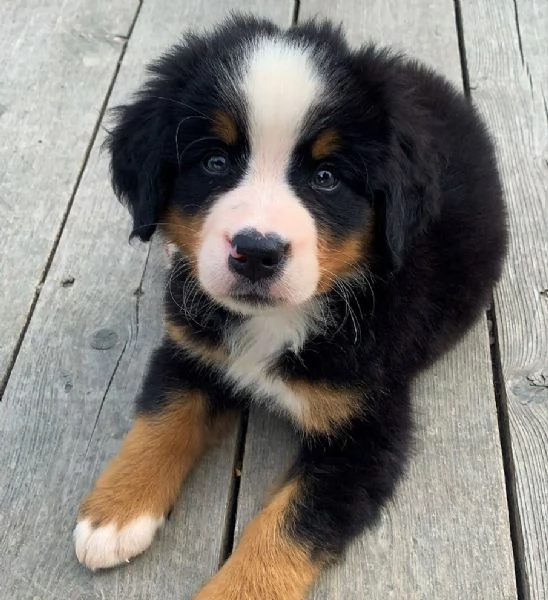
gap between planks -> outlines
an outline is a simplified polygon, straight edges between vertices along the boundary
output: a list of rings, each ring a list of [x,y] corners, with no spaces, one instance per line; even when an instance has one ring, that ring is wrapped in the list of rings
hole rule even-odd
[[[498,334],[497,319],[493,297],[491,297],[490,305],[486,313],[486,317],[489,328],[489,340],[493,382],[503,465],[509,521],[515,572],[517,600],[529,600],[528,588],[524,562],[524,553],[523,536],[517,500],[517,493],[515,475],[515,469],[512,456],[509,417],[503,390],[504,386]],[[469,102],[472,102],[469,73],[467,59],[461,0],[454,0],[455,14],[455,20],[461,64],[463,91]]]
[[[247,439],[250,410],[245,410],[240,419],[235,458],[233,467],[234,471],[232,486],[230,493],[229,505],[222,545],[222,552],[219,563],[219,569],[234,551],[238,510],[242,472],[244,461]],[[288,26],[293,26],[299,24],[299,19],[301,4],[301,0],[294,0],[290,12]]]
[[[497,151],[507,202],[510,233],[509,252],[501,280],[494,293],[493,321],[495,326],[494,375],[498,393],[497,399],[502,426],[508,493],[512,521],[514,550],[518,563],[518,584],[520,595],[524,600],[545,598],[548,592],[546,531],[546,502],[548,483],[545,469],[547,442],[546,431],[548,390],[545,385],[546,371],[548,306],[543,295],[548,275],[545,251],[547,241],[546,200],[547,196],[546,159],[547,122],[546,117],[546,64],[547,37],[542,34],[548,22],[546,3],[538,0],[504,0],[494,3],[483,0],[460,0],[463,14],[463,34],[468,50],[468,68],[471,80],[470,93],[486,118],[497,145]]]
[[[143,0],[139,0],[119,55],[116,65],[98,114],[96,122],[85,150],[81,166],[77,174],[75,182],[70,194],[69,200],[63,215],[38,283],[24,323],[9,361],[7,369],[0,383],[0,402],[2,401],[6,387],[18,357],[22,344],[31,321],[43,286],[47,278],[69,215],[86,168],[103,119],[117,78],[120,70],[120,66],[126,53],[128,42],[132,34],[143,4]]]
[[[504,391],[504,383],[496,311],[493,300],[487,315],[488,321],[491,325],[490,340],[490,347],[494,387],[504,471],[508,506],[510,530],[514,559],[516,583],[517,600],[530,600],[529,586],[526,573],[523,531],[517,498],[516,472],[511,445],[511,433],[507,402]]]
[[[426,48],[424,44],[425,40],[422,29],[415,27],[411,27],[411,34],[408,27],[401,30],[406,31],[408,36],[411,35],[411,40],[415,34],[417,48],[421,50],[423,54],[430,54],[429,58],[435,57],[435,61],[445,72],[453,66],[454,81],[464,81],[465,87],[467,83],[466,61],[462,62],[462,57],[465,57],[462,41],[456,33],[454,29],[456,20],[458,28],[458,22],[460,15],[453,1],[448,3],[455,11],[454,15],[442,17],[441,22],[436,22],[436,27],[428,37]],[[497,514],[501,521],[492,520],[491,524],[494,528],[491,534],[496,533],[496,539],[501,543],[500,554],[501,561],[500,568],[502,569],[501,578],[491,577],[494,588],[490,592],[489,597],[493,597],[500,592],[506,598],[515,598],[515,588],[512,581],[513,576],[509,573],[514,571],[511,565],[513,561],[511,543],[507,520],[508,514],[507,498],[504,478],[502,457],[499,454],[500,466],[496,464],[500,473],[500,486],[497,480],[497,500],[492,499],[492,506],[497,508]],[[489,387],[493,395],[492,409],[486,404],[486,409],[489,408],[489,414],[492,418],[492,427],[493,431],[492,442],[493,447],[489,450],[500,454],[500,442],[499,438],[500,432],[494,431],[497,427],[497,410],[493,390],[492,363],[490,352],[487,348],[489,342],[487,336],[487,325],[485,315],[482,319],[483,326],[479,324],[473,336],[471,335],[466,345],[461,348],[459,352],[466,352],[465,360],[471,360],[472,364],[476,364],[479,358],[485,358],[485,365],[484,374],[480,377],[472,382],[474,385],[466,389],[464,384],[460,384],[463,388],[463,393],[473,393],[474,388],[479,381]],[[367,21],[371,27],[371,16],[374,22],[375,17],[381,14],[385,17],[391,13],[381,8],[381,3],[370,3],[366,8],[358,2],[339,2],[329,3],[309,3],[308,7],[304,2],[301,2],[299,17],[304,13],[313,16],[316,14],[324,15],[329,14],[337,21],[341,20],[344,14],[348,20],[348,14],[352,9],[356,10],[355,20],[358,24],[362,16],[358,13],[369,12]],[[361,566],[361,561],[354,560],[354,566],[341,569],[339,574],[336,570],[326,575],[324,579],[324,584],[329,582],[329,586],[322,589],[318,588],[314,594],[314,598],[333,597],[325,594],[340,594],[336,597],[348,597],[352,586],[356,587],[357,584],[350,581],[353,579],[364,579],[364,574],[367,569],[367,565]],[[241,514],[238,517],[239,527],[237,533],[241,533],[242,526],[257,510],[259,506],[256,497],[257,482],[265,485],[264,476],[264,471],[269,469],[263,468],[260,473],[256,473],[255,479],[252,483],[253,489],[250,489],[250,482],[243,480],[240,495],[239,506]],[[443,59],[447,57],[443,45],[440,46],[441,52],[435,55],[431,51],[430,44],[440,44],[439,39],[443,38],[443,25],[449,27],[450,21],[455,39],[455,55],[454,66],[450,59],[446,65]],[[254,437],[258,439],[255,442],[265,441],[260,439],[264,433],[270,430],[271,425],[261,418],[258,422],[251,422],[248,434],[249,443],[254,444]],[[480,585],[479,572],[477,573],[478,581],[473,580],[473,568],[466,578],[462,580],[455,577],[450,579],[455,584],[461,583],[459,587],[461,593],[466,587],[471,592],[474,583]],[[432,382],[427,381],[422,383],[423,391],[428,392],[430,396],[435,397],[441,390],[435,385],[435,378]],[[436,370],[436,377],[442,369],[444,364],[448,363],[458,369],[460,365],[454,364],[458,359],[463,360],[455,350],[451,357],[446,358],[445,362],[440,364]],[[384,32],[387,28],[390,34],[390,20],[388,19],[375,28],[378,36],[380,31],[384,39]],[[407,586],[405,590],[408,598],[410,597],[412,582],[411,577],[407,583],[404,581],[399,582],[399,585]],[[263,458],[265,461],[265,465],[270,466],[275,471],[279,470],[272,463],[273,457],[265,454]],[[284,453],[285,445],[283,442],[285,441],[284,433],[280,433],[280,438],[282,442],[277,444],[280,452]],[[369,589],[369,594],[375,595],[374,585],[375,579],[369,579],[367,585]],[[392,574],[396,579],[401,578],[403,569],[401,568]],[[377,594],[386,594],[387,590],[382,587],[382,582],[379,582],[379,588]],[[394,524],[388,519],[385,529],[389,532]],[[458,560],[456,564],[472,564],[469,559]],[[347,25],[346,30],[356,28],[354,21],[350,21]],[[414,8],[427,10],[425,6],[421,7],[419,1]],[[480,367],[471,370],[471,377],[477,371],[479,372]],[[457,436],[460,435],[460,429],[456,429],[452,433]],[[258,444],[254,451],[261,452],[260,444]],[[382,547],[379,547],[377,554],[386,550]],[[468,403],[468,408],[473,409],[473,404]],[[482,585],[484,592],[488,591],[483,583]],[[496,463],[498,458],[494,455],[493,459]],[[256,429],[255,436],[249,434],[254,432],[254,428]],[[361,588],[359,593],[363,593],[365,588]],[[394,589],[390,588],[390,593],[394,594]],[[412,14],[411,7],[406,10]],[[450,568],[447,564],[448,569],[455,566],[452,562]],[[438,569],[440,577],[444,574]],[[477,533],[479,540],[482,534]],[[322,4],[323,12],[318,4]],[[395,35],[392,35],[397,39],[402,39]],[[369,545],[364,546],[370,551]],[[401,500],[398,496],[396,503]],[[400,26],[404,26],[403,19]],[[496,444],[498,452],[494,450]],[[493,467],[492,460],[489,466]],[[460,541],[456,537],[457,541],[457,546]],[[473,350],[475,354],[469,355]],[[258,457],[254,462],[260,461]],[[352,575],[350,580],[348,577],[351,573]],[[485,524],[479,525],[480,521],[477,522],[480,527]],[[418,54],[414,48],[414,54]],[[477,435],[474,441],[478,441]],[[434,521],[433,526],[438,525]],[[464,525],[460,529],[465,530]],[[416,589],[412,593],[418,593]],[[403,561],[400,567],[404,566]],[[254,450],[251,446],[249,450]],[[456,515],[460,515],[457,510]],[[253,453],[254,452],[250,452],[250,457]],[[363,569],[364,573],[359,572]],[[396,19],[397,22],[402,19]],[[384,23],[385,27],[381,27]],[[498,491],[500,487],[500,495]],[[508,574],[504,575],[504,571]],[[472,580],[468,579],[472,576]],[[452,593],[456,593],[454,589]]]

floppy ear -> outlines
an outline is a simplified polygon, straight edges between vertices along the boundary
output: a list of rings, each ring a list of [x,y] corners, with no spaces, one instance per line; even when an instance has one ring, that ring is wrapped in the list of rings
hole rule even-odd
[[[168,200],[171,188],[178,171],[176,141],[177,126],[185,112],[185,104],[179,101],[198,63],[198,58],[204,51],[204,39],[189,34],[185,43],[174,47],[160,59],[148,67],[151,77],[137,95],[134,102],[114,109],[116,120],[115,125],[104,145],[111,154],[111,172],[113,189],[118,197],[128,208],[133,218],[132,237],[138,236],[142,241],[148,241],[154,232]]]
[[[354,54],[354,66],[364,94],[363,100],[371,110],[382,141],[375,180],[375,198],[377,213],[380,219],[379,232],[384,239],[392,269],[397,270],[401,265],[412,240],[439,213],[439,184],[440,154],[437,148],[437,125],[427,104],[432,101],[422,95],[421,84],[431,82],[432,74],[423,67],[385,50],[369,46]]]
[[[397,100],[398,104],[409,102],[407,106],[390,114],[390,130],[387,161],[382,170],[380,182],[383,198],[385,237],[393,268],[397,270],[401,265],[408,249],[416,235],[421,233],[438,213],[440,208],[439,167],[440,160],[427,125],[419,107],[415,106],[416,98],[401,96]]]
[[[145,97],[132,104],[116,108],[118,121],[105,144],[111,154],[111,172],[113,189],[118,197],[128,208],[133,218],[133,229],[130,237],[138,236],[142,241],[148,241],[154,232],[161,213],[165,205],[171,183],[175,174],[172,157],[168,155],[170,122],[162,114],[161,108],[156,100]],[[171,127],[171,144],[173,144],[174,131]]]

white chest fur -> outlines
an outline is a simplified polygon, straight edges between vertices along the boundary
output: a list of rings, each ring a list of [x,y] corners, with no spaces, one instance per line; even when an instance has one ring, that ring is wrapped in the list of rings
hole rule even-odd
[[[310,320],[304,313],[293,311],[252,317],[244,323],[227,332],[227,340],[230,350],[229,366],[225,374],[230,383],[239,389],[244,389],[259,401],[268,403],[270,408],[285,412],[297,421],[301,421],[304,410],[303,401],[280,377],[269,374],[269,369],[282,352],[288,349],[297,353],[302,347],[310,330]]]

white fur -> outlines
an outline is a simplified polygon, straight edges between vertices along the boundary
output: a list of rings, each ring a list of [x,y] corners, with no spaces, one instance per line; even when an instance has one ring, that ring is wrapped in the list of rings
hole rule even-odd
[[[225,333],[230,350],[229,367],[224,375],[229,383],[252,394],[255,399],[266,402],[299,422],[303,419],[307,409],[302,399],[279,378],[268,373],[268,369],[279,355],[289,347],[297,354],[317,321],[308,301],[316,291],[320,276],[320,268],[317,253],[317,232],[315,220],[287,182],[290,159],[308,118],[323,95],[325,86],[308,48],[292,41],[272,38],[265,38],[254,42],[245,55],[241,82],[230,81],[228,95],[245,106],[249,125],[250,156],[245,176],[238,186],[217,199],[204,222],[198,259],[198,272],[201,285],[218,301],[251,317],[241,325]],[[291,254],[280,277],[269,288],[272,299],[280,301],[286,307],[257,314],[235,305],[228,294],[236,279],[227,266],[230,241],[237,232],[251,227],[264,234],[273,232],[291,244]]]
[[[302,420],[306,410],[302,399],[289,388],[281,378],[272,375],[267,372],[272,363],[284,350],[289,349],[298,354],[310,332],[318,324],[302,309],[285,309],[275,313],[251,317],[241,325],[227,332],[226,339],[230,349],[229,365],[224,377],[238,389],[246,390],[257,400],[268,403],[270,408],[283,412],[298,422]]]
[[[114,523],[93,528],[89,519],[82,520],[76,525],[73,535],[77,558],[84,565],[93,570],[112,567],[125,562],[144,551],[151,543],[157,530],[164,522],[164,518],[156,518],[146,515],[141,515],[119,530]]]
[[[260,40],[250,49],[241,87],[250,117],[250,137],[252,158],[249,173],[277,177],[283,175],[305,120],[323,93],[324,85],[311,56],[309,48],[284,40],[268,38]]]
[[[230,247],[229,240],[242,229],[252,228],[264,234],[273,232],[291,244],[291,253],[281,277],[272,286],[270,295],[286,304],[298,305],[309,299],[316,290],[320,275],[320,270],[317,253],[317,233],[315,220],[288,184],[287,175],[291,156],[307,118],[313,112],[316,101],[322,96],[324,85],[307,48],[286,40],[267,38],[255,42],[249,49],[244,63],[242,80],[234,91],[246,107],[249,118],[249,135],[251,152],[246,174],[241,183],[216,201],[204,222],[198,259],[198,272],[201,284],[216,300],[229,304],[227,294],[234,281],[234,276],[228,269],[227,260]]]

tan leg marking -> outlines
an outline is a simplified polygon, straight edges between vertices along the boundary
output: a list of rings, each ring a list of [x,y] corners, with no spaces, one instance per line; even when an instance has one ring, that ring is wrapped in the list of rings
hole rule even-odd
[[[80,562],[93,569],[110,567],[128,560],[147,548],[168,511],[172,508],[183,482],[210,440],[215,438],[218,433],[217,427],[208,425],[207,405],[205,398],[198,392],[189,392],[178,398],[175,393],[169,407],[160,414],[137,417],[118,454],[101,475],[92,491],[82,503],[74,536],[77,556]]]
[[[161,415],[137,417],[118,454],[98,479],[94,489],[81,505],[80,513],[81,517],[92,517],[94,526],[100,525],[107,521],[114,521],[121,527],[137,516],[144,513],[157,517],[163,516],[173,505],[184,479],[205,447],[205,436],[206,404],[200,395],[196,394],[194,398],[172,406]]]
[[[239,544],[235,551],[216,576],[195,596],[194,600],[303,600],[320,571],[321,565],[312,561],[306,548],[290,538],[283,524],[293,511],[293,502],[298,499],[298,482],[294,481],[286,485],[276,494],[268,505],[250,524],[245,531]]]

